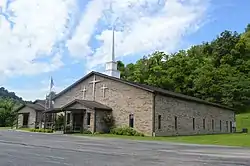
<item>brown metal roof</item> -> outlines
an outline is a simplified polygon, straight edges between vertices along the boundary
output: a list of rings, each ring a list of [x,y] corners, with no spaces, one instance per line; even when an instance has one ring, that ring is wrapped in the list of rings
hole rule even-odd
[[[35,104],[28,103],[24,104],[18,108],[17,109],[16,111],[18,111],[25,107],[26,106],[35,110],[36,111],[44,111],[45,108],[40,105],[36,104]]]
[[[53,99],[53,100],[57,98],[65,93],[86,79],[95,74],[95,75],[109,79],[115,81],[129,85],[147,91],[157,94],[159,94],[172,97],[175,98],[179,98],[179,99],[191,101],[208,105],[212,105],[213,106],[230,110],[235,111],[234,109],[220,104],[214,103],[209,102],[201,99],[177,93],[160,88],[142,84],[131,82],[106,75],[98,72],[93,71],[91,72],[80,79],[73,84],[68,87],[56,95]]]
[[[42,112],[44,113],[58,113],[64,111],[60,108],[53,108],[49,109],[45,111]]]
[[[63,110],[66,109],[72,105],[76,103],[78,103],[84,106],[85,107],[92,109],[97,109],[108,110],[112,110],[111,108],[105,105],[95,101],[86,100],[82,100],[76,99],[71,102],[62,107]]]

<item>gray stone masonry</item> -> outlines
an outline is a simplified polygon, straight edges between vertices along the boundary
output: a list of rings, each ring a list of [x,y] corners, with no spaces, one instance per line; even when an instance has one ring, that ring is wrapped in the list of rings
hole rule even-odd
[[[230,133],[230,121],[234,123],[234,112],[229,110],[216,107],[208,105],[200,104],[195,102],[176,99],[171,97],[167,97],[159,95],[157,95],[155,101],[156,101],[155,106],[156,107],[155,112],[155,131],[156,136],[160,136],[183,135],[205,134],[220,133]],[[159,114],[161,117],[161,126],[158,130],[158,118]],[[175,117],[177,117],[177,131],[175,128]],[[214,130],[212,127],[212,120],[214,120]],[[195,121],[194,127],[193,129],[193,117]],[[205,119],[205,129],[203,123],[203,119]],[[220,125],[220,120],[221,122],[221,128]]]
[[[19,110],[18,114],[19,112],[18,119],[18,128],[22,127],[23,123],[23,117],[22,113],[29,113],[28,124],[28,126],[26,127],[31,128],[35,128],[36,116],[36,111],[33,109],[29,107],[26,106],[24,107],[20,110]]]
[[[97,110],[96,113],[96,132],[105,132],[108,128],[103,119],[106,114],[112,113],[111,111]]]
[[[117,126],[129,126],[129,114],[134,113],[134,128],[139,131],[151,136],[152,134],[152,128],[153,98],[153,94],[149,92],[115,81],[107,79],[102,77],[96,76],[96,80],[101,80],[96,84],[95,91],[95,101],[99,102],[108,106],[112,109],[112,113],[114,117],[116,127]],[[89,83],[93,80],[93,75],[71,89],[61,96],[55,99],[55,103],[54,107],[56,108],[61,107],[75,99],[93,100],[92,91],[94,85]],[[85,85],[87,90],[85,98],[83,98],[83,94],[82,90]],[[105,95],[103,98],[103,91],[101,88],[104,84],[107,88],[104,94]],[[94,111],[90,118],[94,118],[95,114]],[[91,124],[93,123],[93,120],[91,119]],[[90,128],[93,129],[91,125]]]
[[[226,133],[230,132],[230,122],[234,122],[235,117],[234,112],[227,109],[215,107],[210,105],[202,104],[193,101],[189,101],[158,95],[156,95],[154,105],[154,97],[153,93],[116,81],[96,75],[96,80],[98,80],[95,87],[95,101],[99,102],[112,108],[112,112],[115,122],[115,126],[129,126],[129,116],[132,112],[134,115],[134,128],[138,131],[150,136],[153,135],[153,127],[155,130],[155,135],[158,136],[183,135],[206,134],[217,133]],[[54,107],[57,108],[61,107],[75,99],[88,100],[93,100],[93,84],[89,84],[93,79],[94,75],[93,75],[79,83],[63,94],[55,99],[55,103]],[[91,124],[88,128],[92,131],[99,131],[102,125],[101,119],[102,115],[98,111],[88,110],[91,114]],[[161,116],[161,129],[158,129],[158,120],[160,114]],[[177,131],[175,128],[175,117],[177,117]],[[85,98],[82,91],[85,86],[86,88]],[[214,121],[214,130],[212,127],[212,121]],[[107,87],[104,92],[102,86]],[[85,118],[83,122],[87,122]],[[193,127],[193,119],[195,123]],[[152,121],[154,116],[154,122]]]

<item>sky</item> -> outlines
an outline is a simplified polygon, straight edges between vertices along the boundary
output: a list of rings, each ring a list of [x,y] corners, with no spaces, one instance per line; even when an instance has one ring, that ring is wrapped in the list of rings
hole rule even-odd
[[[26,100],[44,99],[49,90],[50,76],[54,81],[54,91],[59,92],[79,79],[89,72],[92,71],[104,72],[104,64],[111,59],[112,27],[115,26],[115,48],[116,60],[121,60],[126,64],[135,62],[143,56],[158,51],[163,51],[167,53],[171,53],[182,49],[186,49],[193,45],[198,44],[204,41],[211,41],[218,35],[225,30],[243,32],[246,26],[250,21],[249,0],[134,0],[31,0],[0,0],[0,85]]]

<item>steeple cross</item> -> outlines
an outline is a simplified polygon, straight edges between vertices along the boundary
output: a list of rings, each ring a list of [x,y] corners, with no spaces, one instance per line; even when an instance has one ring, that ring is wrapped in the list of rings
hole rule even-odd
[[[87,90],[85,86],[84,87],[84,88],[80,91],[84,93],[82,95],[84,96],[82,96],[84,100],[86,96],[86,92]]]
[[[96,80],[95,74],[93,80],[94,81],[92,81],[88,83],[93,84],[92,88],[93,86],[92,95],[94,101],[95,99],[95,89],[96,83],[100,82],[100,80]]]
[[[105,96],[105,90],[109,88],[104,86],[106,85],[103,84],[103,86],[101,88],[103,92],[103,99]]]

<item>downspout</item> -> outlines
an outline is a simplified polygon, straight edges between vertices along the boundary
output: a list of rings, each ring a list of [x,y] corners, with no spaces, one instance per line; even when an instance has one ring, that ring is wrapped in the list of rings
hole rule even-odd
[[[156,95],[154,91],[153,93],[153,100],[152,113],[152,136],[155,137],[155,99]]]

